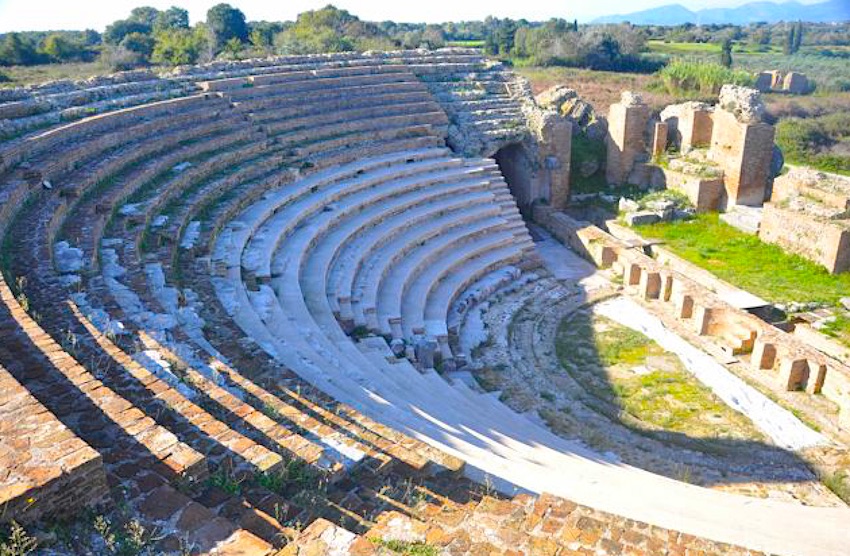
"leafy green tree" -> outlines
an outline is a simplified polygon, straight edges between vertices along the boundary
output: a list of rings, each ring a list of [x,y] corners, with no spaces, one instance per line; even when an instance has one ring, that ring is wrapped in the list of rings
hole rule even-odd
[[[53,33],[45,38],[42,48],[42,50],[52,61],[61,62],[80,58],[83,50],[79,44],[70,40],[66,37],[57,33]]]
[[[248,41],[248,27],[243,13],[239,10],[227,4],[222,3],[212,7],[208,10],[206,22],[211,33],[216,47],[220,48],[231,39],[235,38],[242,43]]]
[[[120,46],[129,51],[138,54],[141,62],[146,62],[149,60],[154,48],[155,44],[154,38],[147,34],[133,32],[127,35],[121,41]]]
[[[250,23],[249,42],[256,48],[262,50],[267,50],[272,47],[275,35],[283,31],[284,26],[279,23],[262,21]]]
[[[85,29],[81,34],[81,41],[84,46],[94,46],[100,44],[102,39],[100,33],[94,30],[90,29]]]
[[[118,20],[109,25],[106,29],[103,35],[103,42],[109,45],[118,45],[128,35],[132,33],[150,34],[151,30],[150,26],[144,23],[133,20],[127,19],[125,20]]]
[[[164,65],[185,65],[197,62],[201,53],[205,47],[206,39],[202,29],[192,29],[176,28],[162,31],[157,34],[156,41],[151,58],[154,63]]]
[[[222,53],[226,54],[228,58],[238,59],[243,47],[243,43],[236,37],[232,37],[225,43],[222,49]]]
[[[147,26],[147,27],[152,29],[159,16],[160,12],[155,8],[148,6],[141,6],[133,9],[130,14],[129,21],[137,22]]]
[[[731,68],[733,63],[732,56],[732,41],[730,38],[726,38],[722,44],[721,49],[721,65],[727,68]]]
[[[178,7],[174,6],[166,10],[159,12],[153,24],[153,28],[154,32],[160,32],[171,29],[189,29],[189,18],[188,11]]]
[[[8,66],[15,65],[25,65],[37,63],[38,57],[34,47],[29,41],[25,41],[19,33],[12,32],[6,35],[0,47],[0,65]]]
[[[299,54],[348,51],[358,49],[362,50],[394,47],[381,26],[362,21],[348,12],[330,5],[318,10],[313,10],[301,13],[295,23],[276,35],[274,39],[274,44],[277,51],[284,54]],[[410,36],[405,35],[404,42],[416,47],[423,45],[423,33],[426,29],[422,26]],[[432,30],[428,41],[440,42]]]

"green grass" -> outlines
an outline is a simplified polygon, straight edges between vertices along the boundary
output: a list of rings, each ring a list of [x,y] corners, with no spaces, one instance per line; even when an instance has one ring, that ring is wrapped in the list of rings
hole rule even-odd
[[[850,145],[850,115],[844,111],[811,118],[785,118],[776,125],[776,142],[782,150],[787,161],[793,164],[803,165],[828,172],[850,175],[850,156],[837,153]]]
[[[108,68],[99,62],[84,63],[48,64],[29,66],[16,66],[6,67],[2,69],[8,80],[0,83],[0,87],[14,87],[62,79],[85,79],[97,75],[109,73]]]
[[[640,365],[649,355],[659,355],[664,352],[657,344],[641,333],[626,327],[615,325],[609,321],[608,325],[604,331],[594,331],[594,338],[597,354],[602,363],[607,366],[611,366],[619,364],[628,365]]]
[[[373,538],[368,539],[377,546],[405,556],[436,556],[440,553],[437,547],[421,542],[414,542],[391,539]]]
[[[652,52],[675,55],[684,55],[713,53],[720,54],[721,50],[719,43],[704,43],[682,42],[668,42],[660,40],[648,40],[647,45],[648,49]]]
[[[835,315],[835,320],[832,322],[828,322],[820,331],[826,335],[835,339],[845,345],[850,346],[850,318],[847,314]]]
[[[686,95],[716,95],[724,84],[752,85],[754,78],[750,72],[726,68],[718,63],[709,61],[687,60],[677,58],[672,61],[657,74],[670,94]]]
[[[777,246],[761,242],[756,236],[743,233],[719,220],[718,213],[697,215],[693,220],[654,224],[639,227],[637,231],[646,238],[663,240],[669,249],[686,260],[712,272],[721,279],[772,302],[819,302],[834,305],[850,291],[850,273],[832,275],[822,267],[799,256],[787,253]]]
[[[619,408],[620,420],[638,429],[662,429],[666,431],[682,433],[692,438],[738,438],[761,439],[762,435],[747,418],[728,407],[707,387],[689,373],[676,355],[666,351],[658,344],[643,334],[599,315],[582,312],[566,317],[560,324],[556,344],[556,353],[563,367],[593,396]]]

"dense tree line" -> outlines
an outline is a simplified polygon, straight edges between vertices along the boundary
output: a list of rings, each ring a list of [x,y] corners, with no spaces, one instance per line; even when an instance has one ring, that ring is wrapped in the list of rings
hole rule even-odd
[[[766,51],[772,46],[795,53],[803,46],[850,46],[850,23],[833,24],[829,23],[816,23],[786,22],[770,24],[761,22],[742,26],[727,24],[696,25],[689,23],[676,26],[643,26],[642,30],[646,33],[648,39],[673,42],[720,43],[727,39],[763,46]]]
[[[77,62],[90,61],[97,57],[101,40],[100,34],[92,30],[72,31],[7,33],[0,38],[0,65],[29,65],[59,62]]]
[[[555,65],[578,66],[601,70],[641,71],[658,69],[651,62],[638,56],[644,50],[646,35],[638,28],[627,24],[611,25],[579,26],[575,20],[552,19],[544,23],[530,23],[524,20],[497,19],[489,18],[485,22],[485,50],[490,54],[538,65]]]
[[[102,35],[94,31],[23,32],[0,35],[0,66],[92,61],[98,57],[114,69],[125,69],[152,64],[175,65],[203,62],[214,59],[287,54],[442,47],[448,44],[481,44],[489,54],[514,62],[541,65],[563,65],[622,71],[653,71],[659,64],[642,53],[648,39],[676,42],[709,42],[723,45],[722,64],[730,64],[733,44],[744,42],[769,49],[774,46],[795,54],[804,45],[850,45],[850,24],[754,24],[746,26],[686,24],[674,27],[618,25],[579,25],[575,20],[555,19],[545,22],[533,22],[489,17],[482,21],[451,22],[440,24],[381,22],[367,22],[346,11],[331,6],[300,13],[296,20],[287,22],[249,21],[239,9],[223,3],[209,9],[204,20],[190,26],[188,11],[178,7],[161,10],[145,6],[133,9],[127,17],[109,24]],[[837,49],[823,55],[846,56],[846,51]]]

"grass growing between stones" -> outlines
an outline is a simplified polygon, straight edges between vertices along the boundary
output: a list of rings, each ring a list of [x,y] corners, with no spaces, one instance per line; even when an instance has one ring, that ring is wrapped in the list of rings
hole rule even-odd
[[[397,540],[389,540],[378,538],[371,538],[371,542],[379,547],[384,548],[394,553],[406,556],[437,556],[439,553],[437,547],[420,542],[413,542]]]
[[[557,355],[563,367],[594,397],[619,407],[622,420],[628,425],[651,430],[661,429],[686,435],[693,438],[712,438],[763,439],[762,435],[746,417],[728,407],[705,386],[689,373],[676,355],[666,351],[655,342],[642,334],[601,316],[581,311],[564,320],[560,325],[556,342]]]
[[[799,256],[787,253],[777,246],[761,242],[757,237],[742,232],[720,221],[717,213],[697,215],[693,220],[638,226],[637,231],[644,237],[665,241],[665,247],[686,260],[710,271],[721,279],[772,302],[816,302],[834,305],[850,291],[850,274],[831,275],[824,268]]]

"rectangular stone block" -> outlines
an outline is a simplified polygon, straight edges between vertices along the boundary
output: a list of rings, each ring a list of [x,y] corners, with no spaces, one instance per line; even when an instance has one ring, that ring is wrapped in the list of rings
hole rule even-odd
[[[640,282],[642,270],[639,264],[632,262],[625,262],[624,267],[624,273],[623,277],[625,286],[631,286],[638,285]]]
[[[640,294],[645,300],[655,299],[659,298],[661,290],[661,277],[659,273],[654,271],[644,270],[641,274],[639,286]]]
[[[707,334],[710,322],[711,314],[711,309],[703,305],[694,303],[693,316],[694,321],[693,326],[694,331],[699,335],[703,335]]]
[[[773,343],[757,338],[754,343],[753,351],[751,355],[751,367],[758,370],[770,369],[774,368],[777,354],[776,346]]]
[[[780,363],[777,379],[779,385],[789,391],[800,390],[805,383],[808,377],[809,368],[807,359],[790,358],[783,358]]]
[[[654,130],[652,144],[652,149],[651,151],[653,158],[658,157],[666,151],[668,138],[668,127],[666,123],[662,122],[656,122],[654,126]]]
[[[827,371],[827,366],[820,362],[811,360],[807,362],[809,367],[807,374],[808,379],[805,388],[807,393],[814,394],[818,394],[821,392],[825,379]]]

